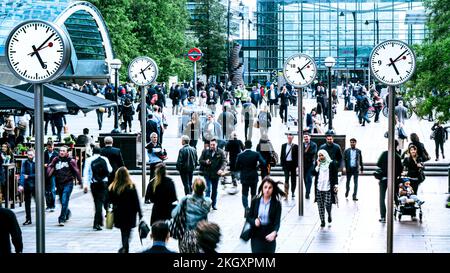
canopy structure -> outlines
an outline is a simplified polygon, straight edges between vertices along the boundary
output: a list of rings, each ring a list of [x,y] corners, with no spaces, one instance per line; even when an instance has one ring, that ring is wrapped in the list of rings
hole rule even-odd
[[[95,96],[66,88],[50,84],[44,84],[44,96],[48,97],[65,102],[68,110],[70,114],[77,114],[80,110],[85,113],[99,108],[100,107],[107,107],[116,106],[115,102],[108,100]],[[17,85],[16,88],[29,92],[33,92],[33,88],[32,84],[27,84]]]
[[[29,92],[25,92],[20,90],[0,84],[0,113],[17,114],[22,114],[27,111],[34,111],[34,94],[30,92],[34,92],[32,88]],[[44,96],[44,112],[48,113],[63,112],[68,112],[65,102],[50,98]]]

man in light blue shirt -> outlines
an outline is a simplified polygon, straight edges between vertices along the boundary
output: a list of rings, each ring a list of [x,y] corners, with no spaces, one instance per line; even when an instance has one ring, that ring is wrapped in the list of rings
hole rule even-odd
[[[354,201],[358,201],[357,195],[358,183],[358,179],[359,171],[363,172],[363,166],[362,155],[361,150],[356,148],[357,141],[353,137],[350,141],[350,147],[344,151],[344,160],[345,168],[343,169],[343,173],[346,173],[347,177],[345,198],[347,198],[349,193],[350,187],[350,181],[352,176],[354,177],[354,181],[353,198]]]

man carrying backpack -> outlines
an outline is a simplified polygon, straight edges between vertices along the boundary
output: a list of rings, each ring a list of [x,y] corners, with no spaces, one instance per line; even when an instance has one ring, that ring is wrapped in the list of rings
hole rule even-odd
[[[108,179],[109,174],[113,171],[111,164],[109,162],[108,158],[100,155],[102,149],[98,147],[94,147],[93,152],[93,156],[86,159],[83,179],[84,189],[85,194],[88,189],[88,185],[90,185],[91,190],[93,197],[95,206],[95,210],[94,223],[93,228],[96,230],[102,230],[101,226],[103,226],[102,208],[105,201],[105,197],[107,193]]]

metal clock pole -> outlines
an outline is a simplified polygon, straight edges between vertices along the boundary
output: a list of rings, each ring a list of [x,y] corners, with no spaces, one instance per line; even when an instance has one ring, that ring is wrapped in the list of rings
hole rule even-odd
[[[388,196],[387,200],[388,204],[387,219],[387,252],[392,254],[393,250],[393,199],[395,180],[395,152],[396,154],[394,126],[395,120],[394,106],[395,96],[395,86],[389,86],[389,94],[388,103],[389,105],[388,132],[388,185],[387,192]]]
[[[44,151],[43,149],[44,145],[43,122],[44,118],[43,111],[43,86],[40,82],[39,84],[34,84],[34,106],[35,110],[34,117],[35,131],[36,135],[35,140],[35,163],[36,187],[35,191],[36,203],[36,249],[37,253],[45,253],[45,222],[44,199],[45,176],[44,175]]]
[[[146,120],[147,114],[146,99],[145,101],[146,95],[146,86],[141,86],[141,129],[142,159],[142,197],[145,197],[146,189],[146,157]]]
[[[298,183],[299,195],[298,199],[299,209],[299,217],[304,215],[303,184],[304,163],[303,138],[303,94],[304,88],[299,88],[298,93],[298,170],[299,168],[298,175]]]

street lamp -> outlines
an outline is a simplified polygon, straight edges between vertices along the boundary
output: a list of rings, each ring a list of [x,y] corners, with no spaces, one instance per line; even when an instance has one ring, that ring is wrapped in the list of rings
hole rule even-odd
[[[250,26],[252,23],[252,22],[249,18],[248,21],[248,35],[247,44],[248,62],[247,66],[248,72],[248,83],[250,86],[251,82],[251,77],[250,72],[251,74],[250,67]]]
[[[331,111],[332,106],[332,102],[331,85],[331,69],[336,63],[336,59],[330,56],[326,58],[324,62],[326,67],[328,68],[328,87],[329,91],[328,98],[328,120],[329,118],[328,125],[328,132],[327,130],[326,134],[335,134],[334,130],[333,132],[332,121],[333,117],[332,116],[332,109]]]
[[[356,67],[357,49],[357,26],[356,15],[356,11],[352,11],[351,13],[352,13],[354,24],[354,41],[353,58],[354,63],[353,67],[354,69],[353,73],[357,74],[356,73]],[[341,17],[344,16],[344,12],[342,10],[340,14]]]
[[[113,59],[110,63],[110,67],[115,70],[115,101],[117,105],[116,106],[115,111],[115,115],[114,128],[111,133],[120,133],[119,127],[118,124],[118,104],[119,106],[118,99],[118,90],[119,78],[118,71],[120,68],[122,64],[121,60],[117,59]]]
[[[376,46],[379,42],[379,20],[372,20],[375,22],[376,32],[376,44],[375,44]],[[369,20],[366,20],[364,24],[367,25],[371,24],[370,23]]]

